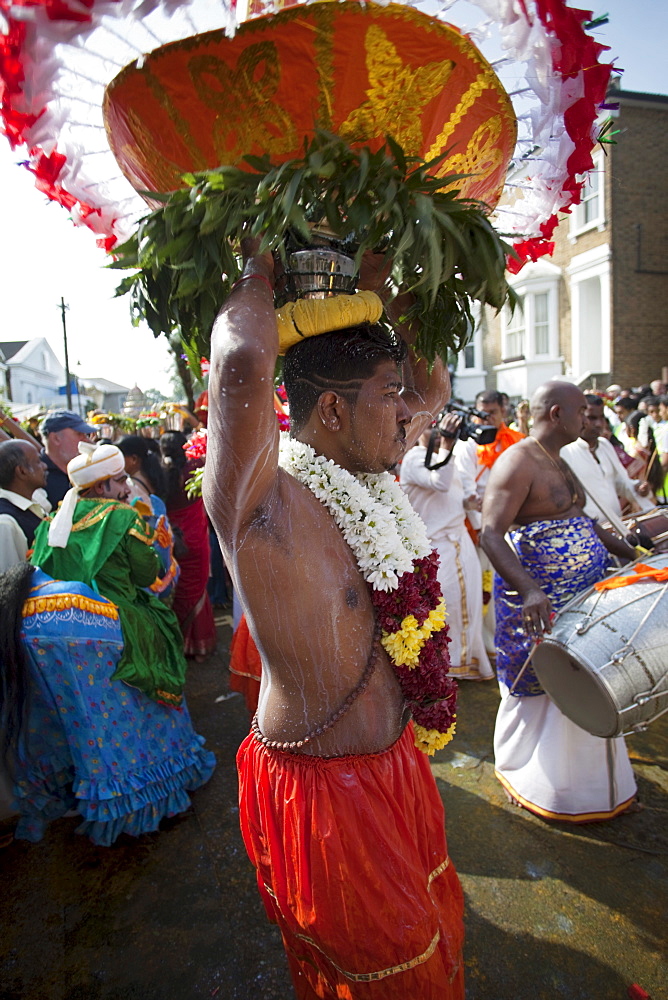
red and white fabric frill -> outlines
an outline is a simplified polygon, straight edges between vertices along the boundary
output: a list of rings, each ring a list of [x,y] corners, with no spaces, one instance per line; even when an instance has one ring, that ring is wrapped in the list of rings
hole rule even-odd
[[[125,65],[165,43],[223,26],[231,33],[248,12],[231,0],[0,0],[0,128],[13,148],[25,149],[25,165],[35,176],[38,189],[68,210],[74,223],[90,227],[106,250],[128,236],[148,209],[122,174],[108,145],[102,117],[103,89]],[[612,66],[600,59],[605,48],[586,29],[592,13],[570,7],[562,0],[437,0],[427,12],[464,30],[492,63],[510,95],[521,126],[514,161],[509,173],[507,195],[495,215],[496,228],[511,235],[521,261],[510,264],[517,271],[522,262],[552,251],[551,237],[559,214],[580,201],[584,173],[592,168],[599,110],[605,99]],[[293,4],[250,0],[250,17]],[[466,23],[472,6],[482,11],[482,23]]]

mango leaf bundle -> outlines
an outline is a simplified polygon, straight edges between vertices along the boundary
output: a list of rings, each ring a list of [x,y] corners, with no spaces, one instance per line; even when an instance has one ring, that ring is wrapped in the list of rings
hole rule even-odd
[[[285,257],[284,234],[307,244],[312,226],[325,225],[336,239],[353,247],[358,264],[365,252],[383,250],[391,264],[390,288],[409,288],[415,299],[410,315],[418,321],[417,351],[430,362],[438,355],[445,359],[463,347],[473,334],[472,299],[499,309],[513,296],[505,275],[506,254],[512,251],[490,224],[484,203],[459,197],[457,185],[465,175],[432,176],[444,156],[427,162],[407,155],[390,137],[378,152],[352,147],[337,137],[320,131],[304,145],[304,157],[274,165],[269,157],[244,157],[249,169],[227,166],[183,176],[184,188],[167,195],[148,194],[163,205],[141,221],[135,235],[113,251],[116,260],[109,266],[134,271],[118,285],[116,295],[130,293],[133,321],[145,320],[155,336],[179,334],[189,357],[208,356],[213,320],[241,272],[240,241],[245,236],[261,237],[261,251],[273,250]]]

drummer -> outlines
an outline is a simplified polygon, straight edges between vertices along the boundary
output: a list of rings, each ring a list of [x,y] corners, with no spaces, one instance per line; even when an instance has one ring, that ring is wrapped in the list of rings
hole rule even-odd
[[[582,430],[587,402],[583,393],[571,383],[552,381],[538,388],[531,401],[532,430],[528,437],[500,456],[492,470],[484,499],[481,543],[497,571],[495,590],[497,665],[501,696],[494,737],[496,774],[511,800],[546,819],[586,823],[615,817],[635,804],[636,785],[623,738],[603,739],[590,735],[565,717],[543,691],[530,664],[524,669],[534,644],[550,629],[553,616],[575,595],[605,576],[609,551],[625,560],[634,558],[634,551],[622,540],[606,531],[583,513],[585,497],[581,484],[560,457],[560,449],[578,438]]]

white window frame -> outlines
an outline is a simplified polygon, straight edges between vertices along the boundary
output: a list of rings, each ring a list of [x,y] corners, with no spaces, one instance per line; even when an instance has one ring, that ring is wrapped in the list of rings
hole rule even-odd
[[[454,388],[454,394],[468,402],[472,402],[478,393],[486,388],[487,373],[483,361],[483,342],[485,334],[485,329],[479,302],[472,302],[472,314],[474,325],[472,337],[468,346],[473,349],[474,367],[465,367],[465,360],[464,349],[457,354],[457,363],[454,372],[455,379]]]
[[[483,334],[480,321],[480,309],[478,303],[472,303],[473,322],[474,324],[472,336],[467,346],[473,350],[473,366],[466,368],[465,361],[465,348],[460,351],[457,358],[457,365],[455,369],[455,374],[459,376],[466,375],[473,375],[486,374],[482,361],[483,357]]]
[[[505,306],[502,315],[502,358],[504,362],[525,359],[527,343],[527,304],[523,295],[519,299],[513,312],[509,306]],[[511,338],[516,339],[518,344],[511,343]]]
[[[513,331],[509,327],[510,310],[504,309],[502,313],[501,325],[502,341],[502,364],[510,363],[514,360],[522,360],[526,362],[542,362],[560,359],[559,350],[559,282],[561,274],[560,268],[548,261],[540,261],[533,264],[527,264],[517,276],[509,280],[521,301],[516,310],[523,308],[524,322],[524,339],[523,350],[519,356],[515,353],[510,353],[508,349],[508,336]],[[540,295],[547,295],[547,316],[548,346],[547,352],[538,353],[536,349],[536,297]]]
[[[604,228],[606,223],[605,208],[605,154],[601,148],[593,154],[594,169],[586,175],[578,179],[585,179],[581,203],[573,207],[570,216],[569,239],[574,240],[583,233],[596,229],[600,231]],[[598,200],[597,210],[589,220],[585,219],[587,207],[596,196]],[[595,196],[592,191],[592,183],[597,183],[597,190]]]
[[[601,299],[601,373],[609,373],[611,368],[611,249],[608,244],[603,244],[572,258],[567,270],[570,279],[571,305],[572,369],[575,377],[580,377],[585,373],[576,369],[581,353],[581,341],[589,335],[587,329],[581,329],[580,320],[580,284],[592,278],[599,278]]]

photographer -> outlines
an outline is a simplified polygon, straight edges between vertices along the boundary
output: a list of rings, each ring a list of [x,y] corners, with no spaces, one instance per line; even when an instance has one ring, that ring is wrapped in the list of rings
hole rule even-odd
[[[494,390],[485,390],[477,395],[474,406],[479,415],[472,418],[479,423],[494,426],[497,434],[491,442],[468,443],[469,459],[474,465],[476,489],[477,494],[482,504],[488,479],[493,465],[503,452],[526,436],[508,427],[505,422],[507,396]],[[483,601],[485,605],[485,613],[483,621],[483,631],[485,646],[489,657],[495,657],[495,619],[492,592],[494,571],[491,563],[482,549],[478,546],[478,554],[483,576]],[[474,514],[469,520],[476,530],[480,527],[480,515]]]
[[[477,680],[493,679],[494,675],[482,639],[482,587],[481,572],[474,545],[465,527],[466,511],[481,509],[473,481],[459,461],[460,456],[465,459],[465,445],[459,441],[470,425],[464,413],[446,412],[441,414],[434,429],[424,433],[416,446],[407,453],[401,465],[401,483],[413,507],[425,522],[430,541],[438,551],[440,559],[438,578],[445,599],[451,641],[449,649],[451,663],[450,674],[458,679]]]

